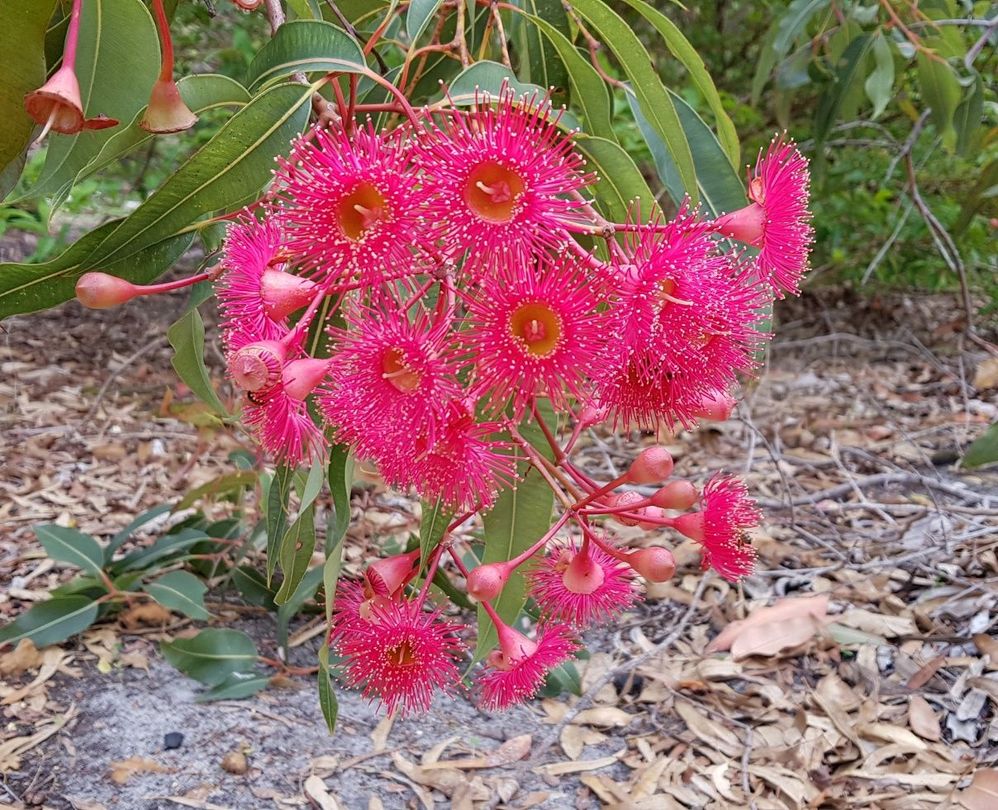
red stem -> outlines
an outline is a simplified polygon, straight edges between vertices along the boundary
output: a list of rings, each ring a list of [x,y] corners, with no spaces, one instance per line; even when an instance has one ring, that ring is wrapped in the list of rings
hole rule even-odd
[[[82,7],[82,0],[73,0],[69,24],[64,47],[63,60],[63,67],[68,66],[71,70],[75,70],[75,63],[76,57],[81,13]]]
[[[152,5],[157,26],[162,49],[162,60],[159,81],[169,81],[173,78],[174,58],[173,45],[169,28],[169,23],[162,0],[152,0]]]

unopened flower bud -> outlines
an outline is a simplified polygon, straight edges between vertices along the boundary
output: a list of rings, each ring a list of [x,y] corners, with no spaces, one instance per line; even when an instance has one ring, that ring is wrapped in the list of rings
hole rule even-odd
[[[649,484],[658,483],[669,477],[673,471],[674,463],[671,453],[663,446],[654,446],[645,449],[637,456],[627,472],[628,480],[636,484]]]
[[[609,505],[616,509],[633,506],[637,512],[640,508],[635,505],[642,502],[646,499],[640,493],[633,491],[628,491],[614,496],[611,501],[608,497]],[[640,522],[640,518],[632,518],[626,517],[616,514],[614,516],[617,521],[624,525],[631,526],[636,526]]]
[[[308,279],[278,270],[268,269],[262,275],[260,286],[264,310],[267,316],[276,323],[281,323],[289,315],[309,303],[314,294],[315,283]]]
[[[278,341],[261,341],[244,346],[228,358],[228,371],[234,383],[244,390],[251,393],[261,391],[277,384],[280,380],[286,352],[285,348]]]
[[[477,566],[469,572],[467,583],[467,593],[478,601],[489,601],[498,597],[508,580],[511,568],[503,563],[491,563]]]
[[[651,500],[654,505],[666,509],[683,510],[689,508],[698,501],[699,494],[694,485],[688,481],[678,480],[670,483],[660,489],[651,496]]]
[[[100,272],[87,272],[81,276],[77,282],[75,289],[76,298],[84,306],[95,309],[106,309],[118,306],[141,294],[141,289],[124,279]]]
[[[296,400],[302,401],[320,384],[325,377],[330,367],[330,361],[326,359],[305,358],[290,362],[284,368],[282,375],[284,389],[288,396]]]
[[[696,410],[695,415],[703,419],[719,422],[729,419],[737,401],[725,391],[718,391],[703,398]]]
[[[580,429],[587,429],[604,421],[608,412],[607,408],[596,403],[586,404],[579,416]]]
[[[636,572],[650,582],[665,582],[674,576],[676,568],[674,557],[669,550],[661,547],[651,547],[634,551],[628,555],[627,562]]]
[[[704,543],[705,533],[705,524],[704,515],[702,512],[686,513],[678,517],[673,524],[673,528],[687,537],[700,543]]]
[[[645,530],[652,530],[660,528],[664,525],[663,520],[665,517],[665,511],[657,506],[646,506],[637,510],[637,514],[643,519],[639,521],[638,526]]]

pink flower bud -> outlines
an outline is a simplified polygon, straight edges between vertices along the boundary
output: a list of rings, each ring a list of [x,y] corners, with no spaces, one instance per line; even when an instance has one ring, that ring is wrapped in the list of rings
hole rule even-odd
[[[420,551],[416,549],[411,552],[377,560],[369,565],[364,574],[366,583],[366,589],[372,596],[377,595],[389,597],[394,595],[416,575],[419,567]]]
[[[153,86],[147,108],[139,124],[142,129],[155,134],[164,134],[184,131],[194,126],[198,118],[187,106],[181,97],[178,87],[171,77],[157,80]]]
[[[763,241],[766,218],[766,212],[762,205],[754,202],[748,206],[725,215],[717,219],[716,224],[717,230],[724,235],[750,245],[760,247]]]
[[[632,491],[627,491],[615,496],[609,504],[614,508],[621,508],[635,505],[645,500],[645,499],[640,493]],[[639,519],[623,517],[619,515],[614,515],[615,519],[621,524],[629,526],[636,526],[640,521]],[[639,511],[639,508],[635,506],[635,511]]]
[[[314,295],[315,283],[308,279],[278,270],[268,269],[263,272],[260,283],[262,300],[265,313],[273,322],[280,323],[289,315],[309,303]]]
[[[670,452],[663,446],[654,446],[645,449],[640,453],[631,465],[627,473],[628,479],[632,482],[638,484],[648,484],[659,483],[670,476],[674,467],[674,462]]]
[[[261,341],[244,346],[228,358],[228,371],[234,383],[244,390],[251,393],[261,391],[275,385],[281,380],[286,351],[283,345],[276,341]]]
[[[651,547],[631,552],[627,558],[627,563],[640,575],[650,582],[665,582],[674,576],[676,568],[674,557],[669,550],[661,547]]]
[[[579,416],[580,429],[587,429],[604,421],[608,412],[607,408],[596,403],[592,404],[587,404],[582,410]]]
[[[143,293],[140,288],[124,279],[100,272],[87,272],[81,276],[77,282],[75,289],[76,298],[84,306],[94,309],[109,309],[120,305]]]
[[[636,511],[643,518],[638,524],[639,528],[646,530],[653,530],[661,528],[664,524],[662,519],[665,518],[665,511],[657,506],[645,506]]]
[[[678,480],[669,483],[651,496],[651,500],[654,505],[666,509],[683,510],[691,507],[698,500],[699,494],[693,484],[684,480]]]
[[[729,419],[737,401],[727,393],[720,390],[703,398],[695,413],[698,417],[712,421],[721,422]]]
[[[288,396],[296,400],[302,401],[322,382],[328,372],[330,365],[330,360],[326,359],[305,358],[290,362],[285,366],[282,374],[284,389]]]
[[[510,575],[511,569],[506,563],[492,563],[477,566],[468,573],[467,588],[468,595],[479,601],[489,601],[499,596]]]

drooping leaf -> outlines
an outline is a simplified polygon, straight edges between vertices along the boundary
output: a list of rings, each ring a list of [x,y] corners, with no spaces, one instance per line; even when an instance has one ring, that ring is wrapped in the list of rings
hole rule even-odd
[[[99,607],[94,600],[86,596],[64,596],[36,604],[26,612],[0,630],[0,645],[8,643],[13,645],[25,638],[32,640],[37,648],[62,642],[90,626],[97,618]]]
[[[605,217],[615,222],[626,222],[632,203],[637,203],[642,214],[646,216],[654,209],[655,198],[643,176],[626,151],[614,141],[579,134],[576,145],[586,158],[589,166],[597,175],[597,180],[593,187],[597,206]]]
[[[192,222],[209,212],[230,209],[246,201],[270,179],[274,155],[287,150],[291,138],[303,130],[309,114],[312,88],[294,84],[277,85],[256,97],[222,126],[213,138],[187,160],[153,194],[128,217],[103,226],[78,242],[56,259],[44,264],[0,264],[0,317],[53,306],[72,297],[75,282],[84,271],[97,268],[136,281],[148,281],[159,275],[168,264],[164,259],[174,260],[191,241]]]
[[[566,105],[569,100],[569,79],[567,69],[556,46],[538,30],[538,26],[527,23],[532,19],[541,19],[564,37],[570,35],[567,13],[561,0],[522,0],[522,6],[526,14],[515,14],[515,21],[518,26],[516,40],[522,49],[522,57],[519,69],[525,80],[548,89],[553,103],[557,105]]]
[[[864,34],[851,41],[841,57],[833,83],[821,96],[815,116],[815,139],[818,145],[822,145],[837,119],[843,103],[852,90],[854,85],[861,77],[861,68],[872,42],[872,36]]]
[[[248,69],[246,85],[252,91],[258,90],[295,73],[327,72],[362,72],[366,70],[366,61],[358,43],[345,32],[332,23],[316,20],[300,20],[285,23],[255,56]]]
[[[187,571],[173,571],[145,584],[143,590],[162,606],[197,620],[206,620],[211,617],[204,605],[204,596],[208,587],[199,579]]]
[[[114,554],[131,536],[134,531],[163,514],[170,512],[172,508],[170,504],[160,504],[134,518],[127,526],[115,534],[104,549],[104,564],[110,563]]]
[[[715,135],[695,111],[679,96],[670,91],[694,158],[701,201],[704,207],[712,217],[743,207],[747,202],[743,186]],[[634,117],[654,159],[659,176],[676,203],[681,202],[684,192],[678,173],[665,146],[651,127],[635,102],[633,95],[629,93],[628,98]]]
[[[329,669],[328,657],[329,653],[328,646],[323,645],[318,652],[319,670],[317,674],[318,682],[318,697],[323,716],[330,734],[334,733],[338,714],[338,702]]]
[[[278,550],[288,524],[288,506],[294,470],[286,465],[279,465],[276,469],[267,493],[266,521],[267,543],[266,561],[267,565],[267,582],[270,583],[278,560]]]
[[[529,16],[530,22],[543,32],[555,49],[567,69],[568,77],[572,89],[571,96],[574,103],[582,111],[583,131],[591,135],[611,140],[615,138],[611,124],[612,108],[606,84],[592,65],[562,32],[545,20],[535,16]]]
[[[299,516],[289,528],[282,539],[278,552],[279,560],[284,579],[274,600],[279,605],[286,603],[292,596],[308,570],[309,562],[315,547],[314,504],[310,504],[300,512]]]
[[[963,90],[963,97],[954,114],[953,124],[956,134],[956,151],[962,155],[970,154],[974,146],[978,141],[977,134],[982,128],[984,93],[984,84],[980,74],[975,73],[971,84]]]
[[[251,638],[243,632],[229,629],[207,628],[193,637],[161,642],[160,650],[169,663],[184,674],[209,686],[215,686],[226,681],[232,673],[253,673],[257,657],[257,650]]]
[[[645,0],[624,0],[654,26],[672,54],[686,70],[694,86],[707,103],[715,119],[718,134],[717,139],[723,152],[732,168],[738,168],[740,163],[740,145],[735,127],[724,107],[715,85],[701,57],[673,21],[664,14],[650,6]],[[694,165],[697,157],[694,153]],[[700,167],[696,166],[697,174]]]
[[[691,152],[672,101],[652,65],[651,59],[637,35],[625,21],[600,0],[573,0],[572,7],[595,28],[621,65],[630,81],[642,111],[656,132],[666,145],[681,178],[685,189],[695,203],[698,199],[695,169]]]
[[[878,33],[874,38],[872,45],[875,67],[865,81],[864,88],[867,96],[873,105],[873,118],[878,118],[883,112],[891,98],[895,74],[893,57],[889,43],[882,33]]]
[[[146,104],[159,69],[159,41],[151,15],[142,0],[89,0],[82,5],[76,68],[85,113],[89,118],[101,113],[120,122],[125,127]],[[38,180],[29,191],[30,196],[54,196],[57,204],[63,200],[79,171],[99,152],[106,141],[115,135],[116,128],[60,136],[50,140],[43,170]]]
[[[412,0],[406,13],[406,33],[410,43],[415,43],[424,32],[442,4],[442,0]]]
[[[99,577],[104,563],[104,552],[94,538],[73,529],[51,524],[34,527],[34,533],[50,558],[57,561],[65,562],[80,568],[86,573]]]
[[[0,52],[3,56],[3,69],[0,73],[0,199],[4,198],[16,183],[35,124],[24,109],[24,96],[42,85],[46,77],[44,46],[46,29],[56,0],[35,0],[30,3],[0,3]]]
[[[931,109],[931,118],[938,131],[945,137],[953,138],[953,116],[960,101],[961,89],[956,74],[947,62],[938,56],[930,56],[920,50],[916,57],[919,86],[926,105]]]
[[[350,497],[353,479],[353,463],[349,451],[349,447],[341,444],[332,444],[327,471],[327,480],[332,500],[333,516],[326,540],[327,554],[333,545],[340,542],[346,533],[350,522]]]
[[[288,630],[291,620],[300,613],[305,604],[314,597],[323,580],[324,566],[315,566],[307,571],[287,600],[282,604],[278,602],[276,640],[279,648],[286,649],[288,641]]]
[[[780,56],[785,55],[790,49],[799,36],[804,33],[809,22],[818,11],[828,6],[830,0],[792,0],[785,13],[780,17],[777,27],[777,32],[772,45],[774,51]]]
[[[219,415],[226,416],[227,412],[217,395],[208,373],[204,360],[204,343],[205,333],[203,321],[198,310],[194,307],[167,329],[167,335],[174,352],[171,363],[178,375],[200,400],[208,405]]]
[[[519,462],[518,471],[522,478],[515,488],[507,488],[501,492],[494,507],[483,517],[485,546],[482,563],[506,561],[520,554],[541,538],[551,527],[554,495],[542,476],[525,462]],[[503,621],[509,623],[515,620],[526,602],[526,583],[522,566],[513,572],[493,606]],[[476,661],[484,657],[497,641],[496,629],[484,608],[478,607],[478,637],[475,655]],[[549,457],[551,452],[542,432],[535,421],[520,424],[519,430],[522,436],[540,452]],[[548,405],[540,408],[548,424],[556,424],[553,413]]]

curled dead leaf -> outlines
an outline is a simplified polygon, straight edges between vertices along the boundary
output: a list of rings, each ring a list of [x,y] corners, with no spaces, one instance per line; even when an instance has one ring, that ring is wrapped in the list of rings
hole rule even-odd
[[[705,647],[708,653],[730,650],[735,641],[743,634],[759,627],[766,628],[765,633],[753,633],[753,638],[761,640],[782,624],[790,620],[812,619],[807,625],[801,624],[798,631],[804,627],[815,627],[816,623],[823,624],[829,620],[827,614],[829,603],[828,593],[811,597],[789,597],[779,600],[772,605],[754,609],[747,618],[730,623]]]
[[[909,701],[909,708],[908,719],[909,725],[913,732],[926,740],[937,741],[941,740],[941,731],[939,719],[929,703],[919,695],[912,695]]]
[[[110,770],[110,779],[117,784],[123,785],[134,775],[140,773],[170,773],[174,770],[153,760],[137,756],[133,756],[123,760],[111,763]]]
[[[0,675],[8,676],[19,675],[30,669],[38,668],[42,661],[42,656],[31,639],[23,638],[18,643],[14,650],[6,652],[0,656]]]

